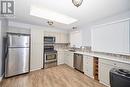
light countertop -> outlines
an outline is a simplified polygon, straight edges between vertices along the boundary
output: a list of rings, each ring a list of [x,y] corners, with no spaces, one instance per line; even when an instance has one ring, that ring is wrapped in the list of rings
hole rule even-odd
[[[119,62],[130,64],[130,57],[129,59],[120,57],[116,57],[108,55],[96,53],[84,52],[75,52],[73,53],[77,53],[90,56],[96,57],[104,59],[106,59]]]
[[[109,55],[102,54],[100,53],[87,52],[75,51],[77,52],[71,52],[74,53],[83,54],[84,55],[96,57],[109,60],[115,61],[123,63],[130,64],[130,58],[117,57]],[[57,50],[60,51],[66,51],[70,52],[72,51],[70,51],[66,49],[61,49],[63,50]]]

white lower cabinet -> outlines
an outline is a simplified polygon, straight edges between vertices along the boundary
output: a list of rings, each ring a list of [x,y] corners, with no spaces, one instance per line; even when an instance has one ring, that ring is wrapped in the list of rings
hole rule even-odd
[[[88,56],[84,55],[83,58],[83,68],[84,74],[85,74],[90,77],[93,78],[93,57],[92,56]]]
[[[63,64],[64,64],[64,61],[65,51],[58,51],[58,55],[57,58],[58,62],[57,60],[58,65]]]
[[[103,59],[99,59],[99,81],[103,84],[109,86],[110,86],[110,74],[109,73],[112,68],[118,68],[130,70],[129,66],[130,68],[130,65],[128,64],[127,64],[115,61]]]
[[[110,84],[110,78],[109,75],[110,77],[109,72],[113,67],[114,69],[114,66],[103,63],[100,63],[99,61],[99,78],[100,82],[104,84],[105,85],[109,86]]]
[[[65,59],[64,57],[65,64],[66,64],[71,67],[73,68],[73,59],[74,53],[70,52],[65,52]]]
[[[73,67],[73,57],[74,53],[67,51],[58,51],[58,57],[57,55],[58,59],[57,57],[58,63],[57,61],[58,65],[62,64],[66,64],[71,67]]]

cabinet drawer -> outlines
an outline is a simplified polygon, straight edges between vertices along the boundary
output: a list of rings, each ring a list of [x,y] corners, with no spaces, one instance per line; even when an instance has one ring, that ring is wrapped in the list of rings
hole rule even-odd
[[[116,65],[119,69],[120,68],[130,70],[130,64],[123,63],[119,62],[117,62]]]
[[[115,61],[104,59],[99,59],[99,62],[102,63],[114,66],[118,68],[121,68],[125,69],[130,70],[129,66],[130,68],[130,64],[123,63]]]
[[[99,62],[104,63],[110,65],[115,65],[113,66],[117,65],[117,62],[105,59],[99,59]]]

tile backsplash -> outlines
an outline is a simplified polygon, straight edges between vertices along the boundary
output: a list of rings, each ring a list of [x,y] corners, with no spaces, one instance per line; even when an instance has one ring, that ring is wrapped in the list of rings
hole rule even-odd
[[[69,45],[70,44],[64,43],[58,43],[60,44],[55,44],[54,46],[55,50],[61,50],[68,49]]]
[[[76,51],[87,52],[89,52],[99,54],[111,56],[116,57],[123,59],[130,59],[130,56],[126,55],[117,54],[111,53],[100,52],[92,51],[90,46],[86,46],[79,48],[75,48]]]
[[[111,56],[125,60],[130,60],[130,56],[126,55],[116,54],[111,53],[99,52],[92,51],[90,46],[86,46],[78,48],[73,48],[69,46],[71,45],[67,44],[61,43],[63,44],[55,44],[54,48],[55,46],[55,50],[59,50],[70,49],[68,50],[73,49],[76,51],[87,52],[94,53],[98,54]]]

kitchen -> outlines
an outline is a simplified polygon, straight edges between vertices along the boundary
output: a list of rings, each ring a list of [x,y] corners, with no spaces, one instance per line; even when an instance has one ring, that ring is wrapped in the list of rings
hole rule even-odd
[[[0,87],[40,87],[44,86],[49,87],[62,87],[60,86],[69,87],[73,86],[78,87],[130,87],[130,50],[130,32],[129,34],[130,26],[130,4],[129,0],[121,0],[117,1],[109,0],[106,1],[102,0],[97,1],[93,0],[83,0],[81,5],[75,5],[74,1],[74,0],[59,1],[59,3],[50,0],[46,1],[38,0],[40,1],[31,0],[25,1],[27,0],[15,0],[15,16],[12,18],[5,17],[0,19],[0,48],[3,50],[0,50]],[[63,17],[66,17],[65,21]],[[43,17],[48,17],[47,19]]]

